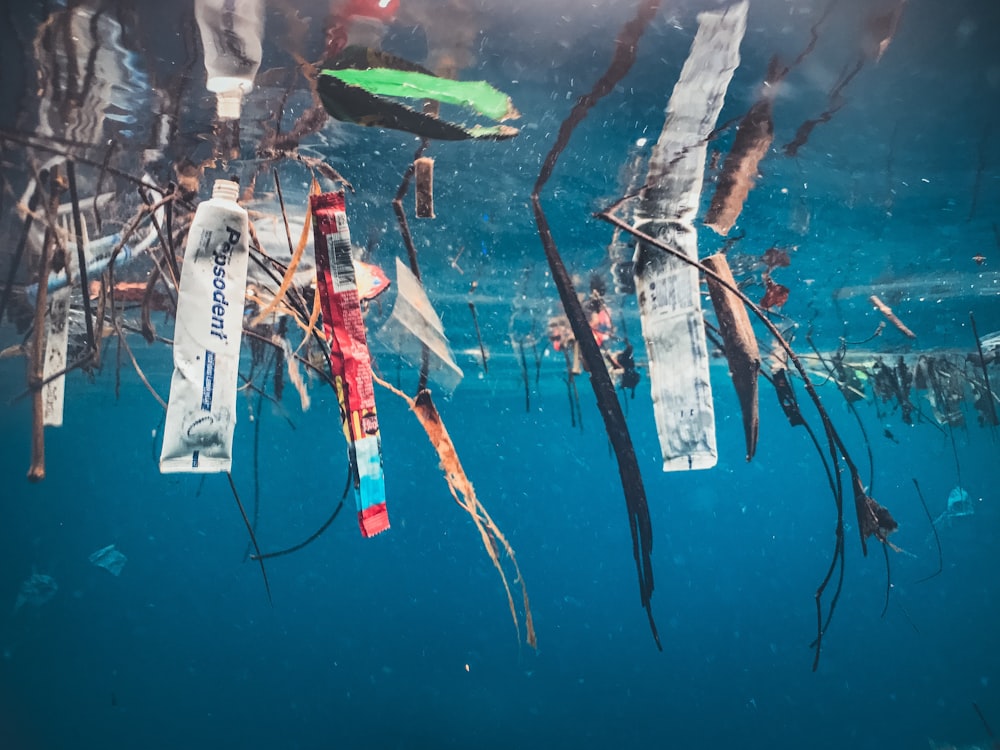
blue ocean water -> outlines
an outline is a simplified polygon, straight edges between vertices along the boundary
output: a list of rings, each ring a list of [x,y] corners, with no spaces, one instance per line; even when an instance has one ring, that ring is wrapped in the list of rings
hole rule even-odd
[[[816,593],[835,555],[837,512],[822,463],[805,429],[789,426],[770,385],[762,380],[760,446],[749,464],[734,386],[717,351],[711,367],[720,461],[712,470],[663,474],[634,298],[608,296],[618,331],[637,344],[641,380],[633,398],[620,394],[645,485],[653,531],[654,615],[664,650],[658,652],[640,601],[625,497],[587,374],[577,375],[580,415],[572,417],[563,357],[545,336],[549,319],[562,311],[530,212],[530,187],[568,112],[606,70],[618,28],[635,13],[630,2],[453,2],[448,6],[454,28],[474,10],[473,57],[462,78],[488,80],[510,94],[522,114],[518,138],[502,143],[435,143],[437,220],[411,223],[429,295],[466,377],[452,396],[435,390],[434,399],[479,498],[515,551],[537,633],[537,649],[528,646],[514,566],[500,554],[518,609],[513,622],[503,586],[474,524],[451,496],[433,448],[403,400],[377,387],[390,530],[361,539],[351,497],[330,527],[306,548],[265,562],[271,601],[226,477],[159,474],[163,411],[109,335],[99,369],[69,374],[64,427],[46,430],[46,479],[30,484],[32,406],[25,390],[24,319],[0,322],[0,750],[211,748],[853,748],[995,748],[1000,727],[1000,658],[994,648],[1000,569],[997,430],[982,425],[966,390],[963,426],[941,426],[923,390],[914,391],[915,424],[866,390],[854,413],[815,357],[806,360],[822,399],[870,494],[900,522],[886,549],[871,537],[864,557],[848,490],[843,583],[815,671]],[[830,90],[853,63],[873,4],[860,0],[826,4],[751,1],[748,30],[720,119],[734,124],[757,98],[771,54],[794,60],[818,27],[818,49],[787,79],[775,104],[775,139],[729,241],[698,226],[701,255],[724,248],[754,301],[764,294],[758,259],[771,247],[788,251],[792,265],[773,270],[792,295],[775,319],[805,354],[807,330],[827,357],[839,349],[869,372],[874,358],[928,354],[964,363],[975,350],[969,312],[984,338],[1000,330],[996,238],[1000,185],[995,138],[1000,68],[995,36],[999,5],[985,0],[909,1],[883,59],[868,63],[795,159],[780,152],[802,122],[834,103]],[[254,170],[257,146],[278,120],[286,132],[312,101],[305,83],[286,84],[293,49],[315,59],[322,51],[326,2],[270,3],[261,74],[244,104],[239,159],[213,161],[215,101],[207,92],[192,7],[87,1],[3,6],[0,91],[19,106],[1,110],[0,282],[4,282],[23,221],[16,204],[45,149],[22,147],[24,131],[74,150],[82,183],[94,190],[105,157],[130,175],[147,169],[163,185],[199,164],[196,198],[207,199],[212,178]],[[661,9],[638,49],[636,67],[581,123],[541,199],[579,292],[594,273],[607,282],[610,228],[590,216],[623,194],[622,167],[640,140],[653,142],[706,0],[686,0]],[[334,390],[313,378],[307,412],[289,384],[277,402],[269,375],[263,402],[249,390],[240,395],[232,478],[264,551],[284,550],[314,535],[342,500],[348,455]],[[391,275],[395,256],[406,257],[390,202],[419,142],[411,134],[332,122],[303,138],[299,155],[320,158],[352,180],[346,206],[356,246]],[[72,44],[34,44],[40,28],[60,29],[74,7],[85,12],[75,51],[98,72],[83,109],[104,106],[104,120],[81,117],[67,133],[41,131],[59,122],[61,88],[39,71],[65,71]],[[375,340],[392,301],[372,304],[366,318],[378,372],[412,396],[417,376]],[[400,18],[382,41],[394,54],[420,61],[432,50],[436,27]],[[165,399],[171,383],[170,348],[126,337],[154,389]],[[278,163],[291,219],[301,222],[310,173],[292,157]],[[119,230],[137,205],[133,183],[106,180],[117,193],[104,220]],[[275,183],[267,170],[259,177],[255,222],[279,222]],[[869,294],[881,295],[918,335],[910,341],[871,307]],[[89,562],[89,555],[112,544],[128,558],[119,576]],[[33,576],[48,576],[58,588],[47,601],[22,597]],[[969,493],[972,515],[948,514],[948,498],[957,487]],[[136,328],[139,306],[127,302],[108,315]],[[468,303],[474,302],[489,363],[485,373]],[[160,336],[171,337],[172,315],[160,309],[152,317]],[[148,259],[118,278],[145,282],[153,265]],[[802,411],[820,435],[820,423],[795,378]],[[712,142],[720,157],[733,146],[731,125]],[[825,618],[839,580],[837,570],[821,601]],[[719,171],[708,166],[703,210]],[[70,331],[76,347],[84,338],[79,314]]]
[[[997,537],[996,439],[978,426],[954,432],[964,485],[975,502],[975,514],[940,524],[944,572],[923,584],[914,582],[937,568],[936,547],[910,478],[917,478],[933,515],[943,512],[957,472],[950,439],[928,424],[907,427],[861,406],[875,461],[874,495],[901,523],[891,554],[893,588],[883,617],[886,567],[877,544],[865,559],[849,520],[844,588],[816,674],[810,671],[816,624],[813,595],[832,553],[835,512],[821,467],[802,429],[790,429],[770,393],[763,394],[760,454],[745,464],[737,408],[723,368],[714,368],[722,461],[712,472],[662,475],[645,388],[631,404],[629,421],[646,481],[655,536],[653,608],[665,647],[657,653],[640,610],[621,490],[590,393],[582,393],[583,430],[570,428],[564,393],[537,394],[526,413],[522,394],[455,396],[439,408],[481,499],[518,553],[538,633],[537,652],[518,642],[499,581],[469,520],[451,499],[430,446],[403,402],[382,390],[378,395],[392,529],[364,541],[347,511],[311,547],[267,563],[274,606],[268,604],[258,566],[243,559],[248,538],[224,477],[159,477],[151,448],[161,409],[127,371],[118,402],[108,367],[93,384],[74,377],[68,391],[88,393],[67,410],[65,427],[48,436],[49,477],[39,486],[24,485],[30,412],[23,400],[7,413],[1,454],[9,487],[0,548],[3,592],[9,602],[33,567],[56,578],[60,590],[50,602],[0,617],[2,724],[10,748],[107,747],[602,747],[923,747],[929,738],[960,743],[984,742],[972,702],[988,710],[999,702],[995,650]],[[318,527],[341,496],[346,457],[331,393],[319,393],[310,412],[293,416],[294,430],[272,408],[261,419],[259,539],[265,550],[298,542]],[[252,423],[243,418],[237,431],[235,480],[246,504],[252,496]],[[87,562],[87,554],[112,542],[130,558],[119,578]],[[833,405],[835,422],[862,456],[860,433],[845,409]],[[4,385],[22,375],[5,361]],[[899,443],[881,435],[887,425]]]

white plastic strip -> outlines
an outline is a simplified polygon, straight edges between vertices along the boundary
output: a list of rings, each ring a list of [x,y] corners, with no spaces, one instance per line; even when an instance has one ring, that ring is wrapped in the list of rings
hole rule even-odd
[[[647,349],[654,413],[663,459],[663,471],[706,469],[717,464],[714,412],[697,270],[654,247],[639,243],[635,256],[635,280],[642,330]],[[635,226],[683,252],[690,258],[697,259],[697,236],[693,222],[698,211],[709,136],[715,126],[731,78],[739,63],[739,46],[746,28],[747,2],[743,1],[722,10],[698,14],[699,28],[669,102],[664,127],[651,156],[644,196],[635,215]]]

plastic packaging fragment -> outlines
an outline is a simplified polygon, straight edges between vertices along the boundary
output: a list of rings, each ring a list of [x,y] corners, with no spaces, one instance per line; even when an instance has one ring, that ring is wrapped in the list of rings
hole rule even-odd
[[[51,576],[34,572],[31,576],[23,581],[17,595],[13,609],[15,613],[26,604],[38,607],[48,602],[58,591],[58,585]]]
[[[370,93],[381,96],[394,96],[415,99],[430,99],[439,102],[464,106],[497,121],[516,118],[520,115],[513,106],[510,97],[484,81],[462,81],[440,78],[432,74],[413,71],[403,71],[390,68],[371,68],[363,70],[353,69],[324,70],[322,74],[332,76],[347,84],[359,87]]]
[[[441,321],[431,304],[422,285],[406,265],[397,256],[396,263],[397,285],[397,297],[390,317],[376,335],[378,339],[414,367],[423,367],[423,352],[426,347],[429,354],[427,365],[428,377],[448,393],[452,393],[464,377],[464,373],[455,362]]]
[[[88,559],[92,564],[105,569],[115,576],[119,576],[123,568],[127,561],[127,557],[122,553],[113,544],[102,548],[89,555]]]
[[[379,426],[376,411],[370,357],[357,287],[343,191],[310,196],[310,204],[313,220],[317,281],[322,308],[324,333],[330,348],[330,365],[343,419],[343,429],[347,442],[360,529],[363,537],[370,537],[390,528],[386,503]]]
[[[236,422],[237,387],[249,251],[247,213],[237,202],[238,184],[228,180],[216,180],[212,199],[199,204],[188,235],[179,287],[173,349],[174,367],[164,428],[164,438],[160,461],[160,472],[226,473],[231,469],[233,435]]]
[[[406,91],[405,95],[427,100],[462,103],[484,113],[495,113],[501,120],[519,116],[507,96],[483,82],[463,82],[440,78],[420,66],[390,54],[358,46],[349,46],[317,76],[317,89],[325,110],[335,119],[370,127],[381,127],[405,131],[426,138],[442,140],[462,140],[466,139],[503,140],[517,135],[519,130],[505,125],[475,126],[470,127],[426,114],[380,95],[378,91]],[[391,74],[393,81],[386,80]]]
[[[697,270],[640,241],[636,249],[634,275],[643,336],[646,343],[654,413],[665,471],[711,468],[717,461],[714,414]],[[638,228],[679,249],[693,259],[697,259],[697,236],[693,221],[697,213],[703,181],[708,137],[714,128],[732,75],[739,63],[738,49],[745,30],[747,3],[742,2],[720,11],[700,13],[698,31],[668,104],[664,127],[650,157],[646,185],[633,219]]]

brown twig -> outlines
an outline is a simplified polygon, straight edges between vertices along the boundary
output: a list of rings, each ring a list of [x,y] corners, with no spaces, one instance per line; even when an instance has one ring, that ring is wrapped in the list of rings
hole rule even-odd
[[[1,323],[12,291],[14,281],[21,263],[34,219],[34,213],[42,194],[41,182],[48,177],[48,171],[42,171],[38,176],[34,190],[28,202],[28,210],[25,216],[22,233],[14,252],[0,303],[0,321]]]
[[[885,317],[891,323],[907,337],[913,339],[917,338],[916,334],[904,324],[893,312],[890,307],[883,302],[877,295],[872,295],[868,298],[872,303]]]

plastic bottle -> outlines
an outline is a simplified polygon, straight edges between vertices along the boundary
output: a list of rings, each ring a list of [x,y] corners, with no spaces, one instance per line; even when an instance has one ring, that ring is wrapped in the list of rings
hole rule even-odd
[[[217,95],[217,118],[222,119],[240,119],[243,96],[251,91],[261,62],[264,19],[263,0],[195,0],[195,13],[202,40],[207,77],[206,88]]]
[[[236,399],[249,249],[247,211],[236,203],[239,185],[229,180],[216,180],[212,198],[199,204],[188,235],[179,289],[173,348],[174,368],[165,423],[160,468],[162,473],[179,472],[206,473],[230,471],[233,436],[236,420]]]

